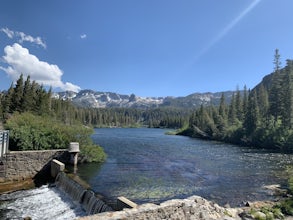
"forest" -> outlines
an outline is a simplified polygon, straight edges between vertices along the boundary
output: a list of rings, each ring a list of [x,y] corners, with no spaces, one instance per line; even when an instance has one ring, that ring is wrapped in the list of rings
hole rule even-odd
[[[85,108],[74,106],[71,101],[67,100],[52,98],[52,89],[47,90],[35,82],[31,82],[29,75],[26,80],[23,79],[23,75],[21,75],[14,86],[13,83],[6,93],[0,93],[0,121],[4,122],[12,115],[17,112],[19,113],[30,112],[36,115],[44,115],[49,116],[62,122],[69,125],[76,123],[81,123],[84,125],[95,127],[138,127],[142,126],[153,127],[157,127],[180,128],[187,124],[190,113],[190,109],[174,108],[166,107],[151,109],[119,108]]]
[[[224,96],[222,96],[220,106],[210,106],[206,107],[202,106],[194,111],[190,117],[189,122],[188,129],[184,130],[181,134],[190,136],[223,141],[232,143],[257,147],[262,148],[276,149],[284,151],[293,151],[293,60],[287,60],[285,68],[281,68],[280,55],[277,49],[274,56],[274,70],[272,74],[266,76],[256,87],[251,90],[244,89],[240,92],[238,89],[233,95],[229,105],[225,104]]]

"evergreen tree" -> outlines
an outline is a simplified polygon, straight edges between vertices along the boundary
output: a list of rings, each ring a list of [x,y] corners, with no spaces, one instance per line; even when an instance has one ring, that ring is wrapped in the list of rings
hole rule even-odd
[[[236,113],[238,121],[242,121],[243,119],[243,108],[241,96],[238,86],[236,92],[235,103]]]
[[[12,109],[10,110],[15,111],[22,112],[22,105],[23,89],[23,75],[22,73],[16,83],[12,97]]]
[[[275,49],[274,60],[273,62],[274,66],[274,72],[277,73],[280,71],[281,64],[279,50],[277,49]]]
[[[46,98],[48,108],[48,112],[50,113],[52,109],[52,87],[50,87],[47,93]]]
[[[5,115],[9,113],[12,113],[12,102],[14,90],[13,84],[12,83],[6,94],[4,95],[2,103],[3,103],[3,114],[5,114]],[[6,119],[6,116],[5,117]]]
[[[247,90],[246,84],[244,87],[243,94],[242,108],[243,114],[243,121],[245,116],[246,115],[248,104],[248,100],[249,92]]]
[[[225,121],[227,117],[226,110],[226,106],[224,93],[222,93],[220,101],[219,112],[219,114]]]
[[[231,100],[229,107],[229,112],[228,116],[229,124],[231,125],[235,125],[236,123],[237,116],[236,107],[235,95],[233,92]]]
[[[248,104],[247,110],[244,123],[244,127],[247,135],[251,135],[254,131],[255,132],[260,123],[259,107],[258,104],[256,91],[254,90],[252,94],[249,95]]]
[[[24,84],[23,95],[21,102],[21,108],[23,112],[27,111],[31,111],[33,106],[33,91],[31,87],[30,76],[27,76],[27,78]]]
[[[286,72],[285,79],[286,84],[284,84],[283,89],[282,87],[284,97],[283,98],[283,110],[281,113],[282,124],[284,128],[289,129],[291,129],[293,124],[293,61],[291,60],[287,60],[287,65],[285,69],[285,74]]]
[[[261,83],[257,93],[258,95],[259,110],[260,112],[261,117],[265,120],[267,119],[267,117],[269,106],[268,93],[263,84]]]
[[[269,104],[270,102],[269,110],[270,114],[274,117],[275,122],[277,121],[280,116],[280,112],[282,112],[282,107],[283,109],[282,102],[282,95],[280,91],[282,91],[282,86],[284,78],[283,79],[282,73],[280,69],[281,62],[280,61],[280,57],[278,49],[275,50],[274,61],[274,71],[273,75],[272,84],[269,93]]]

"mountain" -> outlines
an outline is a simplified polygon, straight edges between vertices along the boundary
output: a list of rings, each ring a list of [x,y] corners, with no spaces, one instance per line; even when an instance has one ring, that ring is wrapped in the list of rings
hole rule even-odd
[[[209,104],[219,105],[222,92],[212,93],[196,93],[183,97],[140,97],[133,94],[129,95],[123,95],[111,92],[98,92],[91,90],[82,90],[77,93],[71,91],[61,92],[53,94],[53,97],[58,98],[65,100],[70,100],[76,105],[81,107],[98,108],[120,107],[127,108],[141,108],[170,107],[174,107],[193,108],[198,107],[201,105],[211,105]],[[233,93],[233,91],[227,91],[223,92],[226,99],[227,103],[229,103]]]

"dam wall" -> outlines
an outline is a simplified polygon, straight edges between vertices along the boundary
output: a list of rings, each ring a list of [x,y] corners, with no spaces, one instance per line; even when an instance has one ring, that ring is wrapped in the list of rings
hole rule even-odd
[[[44,173],[48,172],[50,169],[50,161],[53,159],[57,159],[60,161],[64,162],[68,161],[69,156],[66,148],[61,150],[55,150],[21,151],[11,151],[7,153],[5,157],[3,157],[0,163],[0,183],[15,181],[22,181],[27,179],[36,178]]]

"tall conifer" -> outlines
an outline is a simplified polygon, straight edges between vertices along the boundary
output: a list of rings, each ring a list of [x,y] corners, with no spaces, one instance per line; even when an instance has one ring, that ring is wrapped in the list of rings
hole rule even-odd
[[[271,87],[269,93],[269,105],[270,103],[269,110],[270,114],[274,117],[275,122],[277,121],[280,116],[280,113],[282,108],[282,104],[281,99],[282,95],[280,91],[282,90],[282,76],[280,68],[281,63],[280,61],[280,57],[279,50],[277,49],[275,50],[274,61],[274,71],[272,79]]]
[[[21,105],[23,94],[23,78],[23,74],[21,74],[19,78],[16,82],[16,83],[12,97],[12,111],[15,111],[22,112],[22,105]]]

